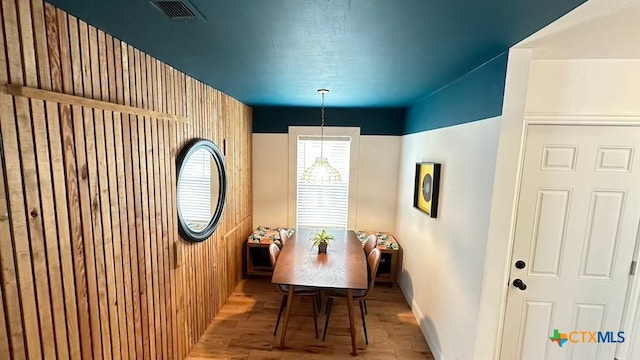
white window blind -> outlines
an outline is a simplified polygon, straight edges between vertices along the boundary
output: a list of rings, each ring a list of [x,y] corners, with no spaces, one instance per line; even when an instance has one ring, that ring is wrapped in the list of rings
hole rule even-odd
[[[336,184],[302,183],[300,179],[305,169],[312,165],[320,155],[321,143],[319,136],[299,136],[297,142],[297,189],[296,210],[297,226],[346,229],[348,217],[350,150],[351,137],[324,137],[323,148],[323,156],[327,158],[329,163],[341,173],[341,182]]]
[[[190,156],[183,169],[181,174],[178,192],[180,195],[180,207],[183,217],[193,231],[197,231],[202,229],[207,226],[211,218],[211,167],[212,157],[206,150],[198,150]]]

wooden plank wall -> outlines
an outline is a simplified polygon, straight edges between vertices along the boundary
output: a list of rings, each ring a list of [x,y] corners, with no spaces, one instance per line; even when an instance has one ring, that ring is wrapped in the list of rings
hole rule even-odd
[[[242,243],[252,226],[251,108],[40,0],[1,0],[2,26],[0,30],[0,85],[21,85],[187,117],[186,123],[100,109],[4,94],[0,94],[0,358],[5,359],[182,359],[204,331],[240,279],[242,266]],[[229,186],[228,203],[220,226],[209,240],[194,245],[178,237],[176,215],[176,155],[186,142],[197,137],[210,139],[221,146],[225,142]]]

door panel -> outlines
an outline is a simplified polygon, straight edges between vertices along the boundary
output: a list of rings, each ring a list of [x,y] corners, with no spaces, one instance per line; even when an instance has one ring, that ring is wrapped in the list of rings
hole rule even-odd
[[[602,328],[604,322],[606,311],[606,304],[576,304],[573,315],[573,329],[598,329]],[[584,345],[582,344],[578,346],[572,346],[570,349],[570,360],[596,360],[603,359],[600,346],[605,346],[610,347],[610,344],[592,344]],[[589,335],[584,335],[588,338]]]
[[[622,217],[623,206],[625,195],[625,191],[594,191],[591,195],[591,199],[587,226],[588,232],[585,239],[580,278],[602,279],[611,280],[615,256],[615,249],[617,248],[619,237],[618,238]]]
[[[550,327],[556,303],[552,301],[530,300],[526,300],[523,309],[522,325],[523,335],[519,353],[521,358],[535,358],[542,351],[546,351],[548,344],[545,338],[536,335],[540,333],[544,332]]]
[[[576,336],[560,346],[549,339],[557,328],[561,334],[576,331],[618,331],[620,327],[636,238],[637,225],[640,217],[640,172],[638,164],[638,148],[640,144],[640,127],[529,125],[528,130],[518,204],[510,283],[519,278],[525,286],[509,286],[501,354],[501,360],[521,360],[613,359],[616,348],[616,343],[581,343]],[[523,260],[527,265],[521,269],[514,267],[517,260]]]
[[[531,252],[529,257],[531,265],[529,275],[548,276],[558,276],[564,247],[564,243],[569,203],[571,195],[571,189],[556,189],[548,188],[538,190],[536,202],[535,217],[533,225],[533,235],[531,241]]]

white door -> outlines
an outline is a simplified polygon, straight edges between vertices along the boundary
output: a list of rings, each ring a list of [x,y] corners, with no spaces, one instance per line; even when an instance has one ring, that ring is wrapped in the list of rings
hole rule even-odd
[[[612,331],[611,340],[618,340],[627,288],[631,279],[630,270],[634,254],[640,211],[640,127],[530,125],[528,129],[517,215],[501,353],[502,360],[613,360],[617,343],[593,342],[589,333],[583,334],[575,333],[566,341],[551,342],[555,330],[568,335],[573,331]]]

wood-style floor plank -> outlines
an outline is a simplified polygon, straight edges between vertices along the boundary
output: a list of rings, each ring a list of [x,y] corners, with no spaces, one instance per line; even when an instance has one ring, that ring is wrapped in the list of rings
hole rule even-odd
[[[273,336],[273,331],[281,297],[269,280],[245,280],[240,282],[199,341],[188,355],[187,360],[227,358],[225,359],[351,359],[351,342],[346,305],[346,301],[335,300],[332,312],[326,342],[315,338],[309,299],[295,298],[292,306],[285,348],[280,350],[276,344],[278,338]],[[366,318],[369,341],[369,346],[365,345],[360,316],[356,317],[356,341],[360,359],[434,359],[407,302],[398,288],[376,287],[367,303],[368,311]],[[324,324],[324,311],[318,318],[319,328]]]

